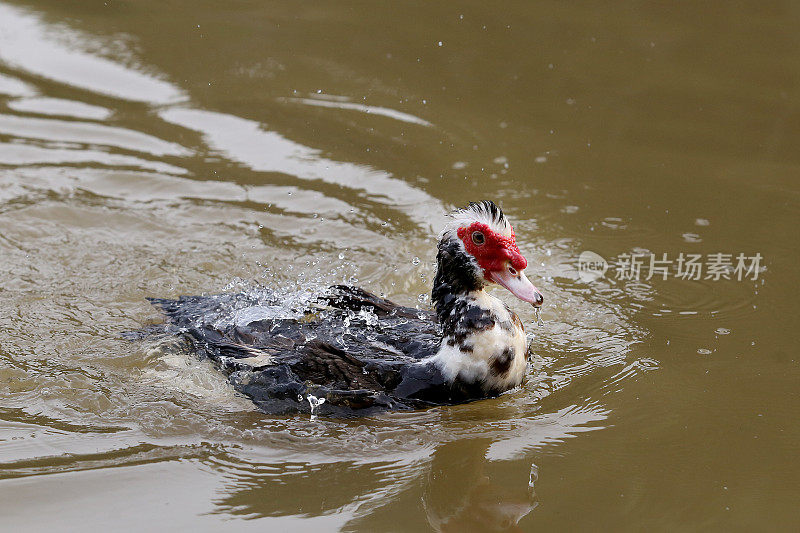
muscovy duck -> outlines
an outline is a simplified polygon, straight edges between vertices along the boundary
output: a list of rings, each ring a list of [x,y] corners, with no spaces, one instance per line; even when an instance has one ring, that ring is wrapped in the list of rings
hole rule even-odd
[[[522,300],[539,308],[544,298],[523,273],[528,263],[516,245],[514,230],[499,207],[490,201],[481,201],[455,211],[440,237],[432,296],[435,313],[401,306],[356,287],[336,285],[305,309],[302,319],[262,319],[243,324],[214,325],[203,318],[236,295],[184,296],[177,300],[149,299],[165,313],[169,322],[185,335],[196,349],[229,375],[230,383],[266,413],[310,412],[323,415],[350,416],[391,409],[414,409],[496,396],[521,384],[527,367],[528,349],[522,321],[500,300],[485,292],[486,285],[499,284]]]

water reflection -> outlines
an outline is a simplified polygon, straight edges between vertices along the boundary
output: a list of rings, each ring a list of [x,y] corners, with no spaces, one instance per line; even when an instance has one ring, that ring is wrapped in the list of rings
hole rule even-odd
[[[416,500],[420,514],[404,521],[404,528],[414,529],[420,516],[425,516],[429,527],[437,531],[458,531],[467,526],[476,531],[505,531],[513,528],[536,507],[537,503],[532,481],[535,477],[531,466],[511,477],[485,457],[492,440],[484,438],[468,438],[440,444],[429,458],[426,454],[414,453],[402,458],[366,461],[332,461],[318,455],[311,461],[249,462],[242,456],[219,454],[208,460],[210,465],[223,471],[227,482],[223,497],[217,500],[215,512],[249,518],[287,516],[314,517],[335,513],[349,518],[347,529],[377,529],[387,515],[397,513],[399,507]]]
[[[324,461],[304,462],[283,461],[271,464],[241,464],[240,458],[234,458],[227,466],[226,477],[231,480],[226,486],[227,495],[215,502],[217,506],[216,512],[251,518],[270,516],[297,516],[310,517],[339,512],[352,512],[366,500],[385,496],[386,471],[394,462],[373,462],[361,464],[350,462],[328,462]],[[340,489],[345,479],[349,486],[359,486],[359,494]],[[214,459],[219,465],[220,456]]]
[[[0,4],[0,60],[8,66],[71,86],[126,100],[160,106],[159,115],[165,121],[201,133],[211,153],[245,165],[254,171],[283,173],[303,180],[317,180],[364,193],[365,200],[388,206],[427,230],[441,225],[443,208],[440,202],[420,189],[386,172],[363,164],[337,161],[324,157],[320,150],[295,142],[255,121],[227,114],[183,106],[177,107],[164,106],[187,100],[182,90],[166,81],[83,50],[93,38],[61,25],[45,24],[38,16],[23,9]],[[85,122],[0,115],[0,134],[39,141],[79,143],[144,153],[151,156],[185,158],[193,155],[195,150],[130,129]],[[84,102],[48,97],[33,97],[38,91],[26,83],[3,75],[0,79],[0,93],[22,98],[7,103],[9,109],[19,112],[102,120],[110,118],[111,110]],[[7,156],[10,164],[42,164],[96,162],[111,166],[130,166],[176,174],[187,174],[186,170],[169,163],[142,161],[123,154],[102,156],[98,152],[81,154],[59,147],[28,147]],[[289,104],[319,105],[363,112],[424,126],[430,125],[427,121],[389,108],[318,99],[285,100]],[[269,195],[270,199],[280,199],[280,195]]]
[[[0,143],[0,159],[3,164],[19,166],[38,165],[90,164],[94,163],[105,166],[152,170],[164,174],[184,174],[188,172],[184,169],[165,163],[122,154],[110,154],[106,152],[88,149],[70,149],[51,145],[45,146],[35,146],[16,143]]]
[[[92,46],[92,37],[75,31],[63,24],[54,25],[42,22],[39,15],[26,10],[0,3],[0,60],[8,66],[29,72],[41,77],[97,93],[132,101],[162,104],[179,101],[185,98],[183,92],[171,84],[85,50],[91,48],[104,48],[102,42]]]
[[[97,145],[150,154],[156,156],[170,156],[179,157],[188,155],[192,152],[176,143],[164,141],[153,136],[133,130],[87,122],[14,116],[2,114],[0,118],[0,134],[14,136],[18,138]]]
[[[422,503],[430,526],[436,532],[485,531],[519,531],[518,523],[535,509],[538,503],[532,481],[532,472],[516,471],[514,476],[487,473],[488,460],[484,459],[492,441],[486,439],[472,439],[447,443],[438,449],[432,460],[423,491]]]
[[[221,472],[227,482],[213,512],[248,518],[290,516],[314,517],[335,514],[346,518],[347,529],[372,530],[400,518],[404,529],[432,528],[437,531],[458,531],[465,526],[477,531],[505,531],[514,529],[538,504],[534,485],[538,477],[537,454],[580,433],[601,429],[608,412],[598,405],[567,407],[554,414],[530,415],[531,405],[526,402],[501,408],[495,421],[485,420],[477,427],[473,424],[480,408],[477,404],[416,413],[399,413],[358,423],[313,419],[310,426],[271,424],[269,428],[251,427],[249,442],[208,458],[207,465]],[[283,435],[283,448],[291,453],[275,460],[275,448],[262,448],[263,435]],[[409,506],[419,511],[409,516]],[[508,411],[520,411],[516,417]]]
[[[267,130],[258,122],[212,111],[178,107],[162,109],[158,114],[166,121],[203,133],[204,139],[213,150],[256,171],[284,173],[305,180],[319,180],[358,191],[365,191],[367,199],[392,206],[405,212],[415,222],[430,231],[432,214],[443,212],[441,204],[423,191],[385,172],[363,165],[330,160],[322,156],[320,151],[292,141],[277,132]]]

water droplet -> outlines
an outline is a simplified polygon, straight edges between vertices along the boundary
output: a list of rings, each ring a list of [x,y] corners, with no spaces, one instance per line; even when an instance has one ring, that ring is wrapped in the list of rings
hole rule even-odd
[[[544,324],[541,318],[541,308],[535,306],[534,311],[535,319],[537,327],[538,326],[544,326]]]
[[[716,333],[719,335],[726,335],[730,333],[732,331],[728,329],[720,327],[715,330],[715,334]]]
[[[711,350],[705,349],[706,348],[701,348],[697,350],[697,353],[701,355],[709,355],[712,353]]]
[[[340,253],[339,252],[338,257],[340,260],[344,260],[345,259],[345,255],[344,253]]]
[[[534,489],[535,482],[538,481],[539,471],[539,467],[532,462],[529,478],[529,488],[532,492]]]
[[[419,257],[417,257],[415,256],[412,260],[412,264],[415,265],[419,265],[421,261],[420,261]]]

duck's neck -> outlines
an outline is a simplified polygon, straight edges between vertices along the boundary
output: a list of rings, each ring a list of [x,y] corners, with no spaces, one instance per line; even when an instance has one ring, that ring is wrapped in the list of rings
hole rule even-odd
[[[456,306],[456,302],[472,293],[483,291],[484,285],[483,281],[475,276],[473,263],[463,252],[458,243],[449,239],[442,239],[438,244],[437,265],[437,270],[434,280],[432,292],[432,299],[439,322],[445,324],[452,315]]]

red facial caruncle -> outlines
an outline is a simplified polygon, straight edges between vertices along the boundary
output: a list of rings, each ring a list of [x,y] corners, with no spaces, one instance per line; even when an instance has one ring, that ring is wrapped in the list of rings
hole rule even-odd
[[[491,229],[486,223],[474,222],[467,227],[458,228],[457,234],[464,244],[466,251],[474,257],[484,272],[485,277],[489,277],[489,272],[504,270],[509,262],[514,269],[521,271],[527,267],[527,262],[516,245],[514,231],[511,227],[511,235],[507,237]]]

